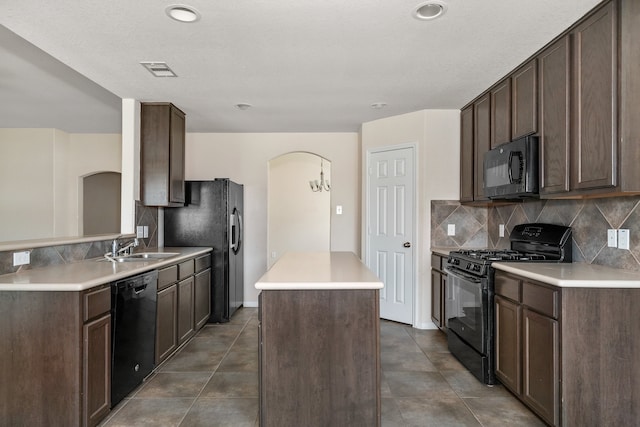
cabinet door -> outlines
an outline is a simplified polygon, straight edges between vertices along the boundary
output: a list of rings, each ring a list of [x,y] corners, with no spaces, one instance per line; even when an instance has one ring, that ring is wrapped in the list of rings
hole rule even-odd
[[[442,300],[443,296],[442,289],[442,273],[433,269],[431,271],[431,317],[435,325],[439,328],[443,326],[442,307]]]
[[[511,78],[511,91],[512,139],[516,139],[537,132],[538,118],[537,104],[538,96],[537,73],[537,65],[536,58],[529,62],[514,72]]]
[[[194,277],[191,276],[177,284],[178,288],[178,344],[181,344],[189,338],[195,333],[194,314]]]
[[[553,425],[558,425],[560,404],[559,397],[559,346],[558,321],[536,313],[524,307],[523,312],[523,382],[522,397],[525,403],[546,421]]]
[[[511,141],[511,82],[509,78],[506,78],[491,90],[491,142],[490,147],[494,148],[499,145]]]
[[[571,189],[581,189],[602,188],[616,185],[617,135],[616,119],[617,115],[617,34],[615,2],[611,2],[581,24],[571,33],[574,44],[573,96],[574,106],[573,111],[571,179]]]
[[[521,320],[520,305],[496,295],[495,300],[495,335],[496,369],[496,377],[507,387],[517,394],[521,394],[521,374],[522,370],[521,361],[521,329],[520,324]]]
[[[157,311],[156,334],[156,366],[164,360],[178,347],[177,316],[177,309],[178,305],[177,292],[177,285],[174,284],[157,293]]]
[[[460,202],[474,201],[474,144],[473,136],[474,132],[473,109],[473,105],[471,105],[461,111],[461,133],[460,156]]]
[[[106,315],[88,323],[83,326],[83,425],[94,426],[109,412],[111,404],[111,316],[107,313]]]
[[[185,185],[184,181],[185,171],[185,117],[183,113],[173,106],[171,106],[170,127],[170,163],[169,168],[170,182],[170,202],[175,203],[185,203]]]
[[[539,70],[540,102],[540,130],[539,135],[540,151],[540,194],[550,194],[569,191],[569,181],[570,113],[570,83],[571,79],[570,54],[570,36],[565,36],[556,42],[538,56]]]
[[[491,134],[491,108],[490,110],[491,97],[488,92],[474,103],[474,195],[474,200],[478,201],[483,200],[488,200],[484,194],[484,154],[489,150]]]
[[[210,296],[211,288],[211,269],[207,269],[195,275],[195,324],[196,322],[195,328],[198,330],[207,323],[210,315],[211,307],[211,300]]]

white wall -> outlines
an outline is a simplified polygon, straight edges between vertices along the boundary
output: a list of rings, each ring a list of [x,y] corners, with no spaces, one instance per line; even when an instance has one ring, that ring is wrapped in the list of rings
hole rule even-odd
[[[185,163],[187,180],[203,180],[225,177],[244,185],[245,227],[245,306],[257,306],[257,292],[254,287],[255,283],[267,269],[267,212],[268,162],[283,154],[300,151],[312,152],[330,160],[332,165],[331,172],[332,189],[331,194],[332,211],[331,218],[331,251],[351,251],[360,256],[360,145],[357,133],[186,133],[186,156]],[[335,205],[343,205],[343,215],[335,215]]]
[[[98,172],[121,172],[122,162],[122,136],[118,134],[69,134],[69,147],[67,167],[67,209],[69,213],[68,233],[64,235],[82,235],[82,222],[81,215],[83,202],[82,195],[81,178]],[[121,230],[112,230],[113,233],[117,233]]]
[[[302,152],[284,154],[269,161],[268,190],[268,247],[267,256],[269,269],[284,253],[291,251],[330,251],[331,192],[323,191],[313,192],[309,184],[309,180],[319,180],[321,157],[310,153]],[[331,182],[331,162],[323,160],[324,179]]]
[[[10,129],[0,129],[0,194],[3,200],[0,204],[0,241],[10,241],[54,236],[53,215],[53,175],[54,129]]]
[[[108,171],[119,172],[121,163],[121,138],[119,134],[70,134],[57,129],[5,129],[0,129],[0,194],[5,201],[12,201],[0,204],[0,241],[6,241],[75,236],[79,235],[78,216],[79,210],[79,177],[93,172]]]
[[[404,144],[413,144],[417,145],[416,156],[417,173],[416,182],[417,243],[414,247],[415,275],[415,307],[414,326],[422,329],[435,327],[431,320],[430,299],[431,292],[430,275],[430,223],[431,219],[430,210],[431,200],[459,199],[459,119],[460,114],[459,110],[424,110],[365,123],[361,130],[362,148],[362,165],[366,162],[367,150]],[[362,194],[361,205],[364,213],[366,195]],[[363,220],[362,245],[363,251],[365,243],[364,221]],[[363,186],[367,183],[364,171],[362,175]]]

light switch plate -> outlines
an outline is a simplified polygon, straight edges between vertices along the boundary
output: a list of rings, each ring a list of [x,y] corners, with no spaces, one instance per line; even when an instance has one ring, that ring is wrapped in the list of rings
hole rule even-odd
[[[607,243],[608,247],[617,248],[617,230],[613,229],[608,229],[607,232]]]
[[[618,248],[621,249],[627,249],[627,251],[630,247],[630,230],[628,229],[619,229],[618,232]]]
[[[455,224],[448,224],[447,231],[447,235],[450,236],[455,236]]]
[[[148,238],[149,236],[149,227],[147,226],[143,226],[143,238]]]
[[[343,211],[342,207],[341,205],[337,205],[336,208],[336,214],[338,215],[342,215]]]
[[[144,236],[144,227],[142,226],[137,226],[136,229],[136,237],[139,238],[143,238]]]

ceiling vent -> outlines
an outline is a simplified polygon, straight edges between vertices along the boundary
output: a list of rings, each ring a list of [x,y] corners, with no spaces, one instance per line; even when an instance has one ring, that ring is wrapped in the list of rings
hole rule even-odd
[[[166,63],[162,62],[141,62],[140,64],[142,65],[150,72],[156,77],[177,77],[177,75],[170,69]]]

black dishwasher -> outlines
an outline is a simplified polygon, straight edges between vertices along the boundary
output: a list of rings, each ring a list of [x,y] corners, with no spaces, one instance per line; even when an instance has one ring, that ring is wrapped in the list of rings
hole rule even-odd
[[[146,376],[150,374],[154,367],[157,287],[157,271],[153,271],[112,283],[111,288],[112,350],[111,403],[112,407],[116,405],[143,381]]]

